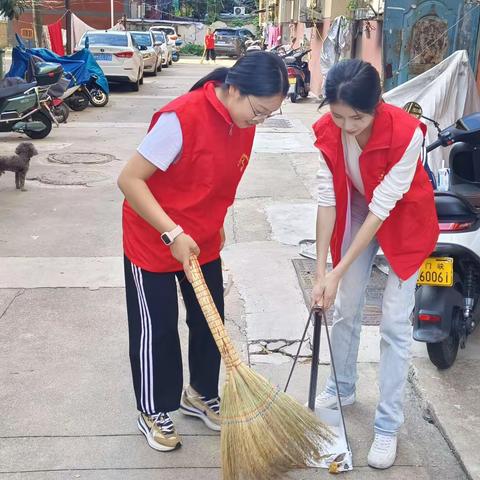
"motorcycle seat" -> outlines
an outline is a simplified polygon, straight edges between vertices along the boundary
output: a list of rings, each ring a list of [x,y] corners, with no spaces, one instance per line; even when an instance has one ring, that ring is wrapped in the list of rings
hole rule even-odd
[[[435,205],[439,222],[467,222],[474,221],[477,217],[474,207],[464,196],[459,193],[449,192],[435,192]]]
[[[463,197],[471,204],[476,208],[480,208],[480,184],[465,183],[457,184],[451,185],[450,190],[455,193]]]
[[[36,86],[38,84],[35,82],[31,83],[26,83],[15,85],[10,87],[2,88],[0,90],[0,99],[4,99],[24,92],[29,89]]]

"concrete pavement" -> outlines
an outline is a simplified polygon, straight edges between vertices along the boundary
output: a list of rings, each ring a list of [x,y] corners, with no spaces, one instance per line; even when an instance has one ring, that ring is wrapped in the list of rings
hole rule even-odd
[[[41,155],[33,159],[25,193],[15,191],[12,173],[0,178],[0,384],[0,480],[113,479],[219,479],[219,436],[196,421],[173,415],[184,440],[184,448],[166,455],[150,450],[135,426],[135,409],[129,368],[121,257],[120,209],[122,197],[115,184],[118,173],[144,134],[152,113],[180,93],[211,68],[188,59],[148,79],[139,94],[116,88],[107,107],[70,115],[72,119],[44,140],[35,142]],[[225,275],[233,283],[227,298],[227,326],[244,358],[274,382],[284,385],[292,359],[288,354],[273,351],[277,342],[292,344],[299,339],[308,313],[291,260],[298,257],[298,241],[314,235],[316,157],[308,127],[318,115],[315,102],[285,105],[286,122],[273,122],[259,128],[252,159],[226,222],[227,244],[224,253]],[[352,442],[355,470],[347,475],[353,479],[386,478],[452,479],[479,478],[476,445],[480,425],[478,399],[478,334],[449,373],[439,374],[425,359],[424,346],[417,344],[414,351],[416,374],[407,390],[406,423],[400,435],[399,455],[394,467],[382,473],[366,466],[366,457],[373,434],[372,427],[377,391],[378,327],[367,326],[363,328],[359,370],[358,402],[347,410],[347,425]],[[301,402],[307,399],[309,364],[306,358],[298,365],[290,390]],[[1,151],[13,151],[20,136],[0,134]],[[328,473],[314,469],[290,475],[297,479],[327,478]],[[78,163],[53,163],[52,154],[65,159],[67,154],[78,153]],[[183,320],[179,321],[183,347],[188,335]],[[328,373],[328,366],[321,365],[319,387]],[[105,163],[99,154],[114,156]],[[323,345],[322,362],[329,361]]]

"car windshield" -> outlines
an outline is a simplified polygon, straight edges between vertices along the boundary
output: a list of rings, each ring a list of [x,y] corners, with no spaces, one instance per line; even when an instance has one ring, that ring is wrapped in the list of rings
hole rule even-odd
[[[81,42],[81,45],[85,45],[85,40],[88,36],[90,46],[94,45],[117,46],[124,47],[128,46],[128,42],[127,35],[123,35],[104,33],[86,33]]]
[[[238,31],[234,30],[226,29],[217,29],[215,32],[216,35],[229,36],[234,36],[238,35]]]
[[[152,42],[151,35],[147,33],[133,33],[131,34],[137,45],[142,46],[152,46]]]
[[[173,28],[167,27],[163,28],[159,28],[157,27],[155,31],[160,32],[162,32],[167,35],[175,35],[175,31]]]
[[[156,42],[159,42],[164,43],[165,41],[165,36],[164,32],[153,32],[154,36]]]

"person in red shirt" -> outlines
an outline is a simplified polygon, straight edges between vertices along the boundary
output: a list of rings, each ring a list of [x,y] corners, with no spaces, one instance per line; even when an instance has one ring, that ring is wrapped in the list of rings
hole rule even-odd
[[[210,429],[220,431],[218,386],[220,355],[190,284],[191,276],[189,260],[192,253],[197,256],[217,308],[223,318],[224,312],[223,283],[220,253],[225,240],[223,225],[228,207],[233,203],[237,187],[250,159],[256,126],[280,108],[289,88],[286,66],[278,56],[267,52],[255,52],[242,58],[231,68],[219,68],[197,82],[188,93],[168,104],[153,116],[149,132],[119,176],[118,184],[125,197],[123,208],[123,234],[125,279],[129,333],[129,350],[134,389],[139,415],[137,425],[152,448],[161,451],[173,450],[182,444],[168,413],[179,409],[186,415],[201,418]],[[183,390],[182,360],[177,326],[178,318],[177,281],[181,292],[187,313],[190,384]]]
[[[215,40],[215,36],[211,28],[207,28],[207,34],[205,35],[204,44],[205,51],[204,56],[201,61],[202,65],[205,57],[208,62],[211,58],[215,64],[216,63]]]
[[[382,469],[389,468],[395,462],[397,447],[397,433],[404,419],[403,410],[404,393],[409,366],[409,354],[412,339],[410,317],[413,308],[418,269],[435,247],[439,233],[432,186],[420,159],[420,155],[426,129],[425,125],[398,107],[382,102],[379,74],[371,64],[358,60],[346,60],[335,65],[328,73],[325,86],[325,96],[331,110],[314,124],[316,145],[320,151],[319,188],[317,223],[317,267],[312,302],[327,310],[335,301],[332,331],[332,350],[336,366],[339,393],[343,405],[354,404],[357,375],[356,367],[365,294],[376,252],[381,248],[390,266],[382,303],[379,386],[380,398],[376,411],[374,428],[375,436],[368,455],[368,465]],[[316,407],[337,408],[337,387],[332,373],[324,390],[317,398]],[[327,272],[327,257],[329,245],[334,269]]]

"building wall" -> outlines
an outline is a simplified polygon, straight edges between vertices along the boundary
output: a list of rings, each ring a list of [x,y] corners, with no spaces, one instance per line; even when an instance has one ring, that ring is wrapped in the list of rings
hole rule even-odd
[[[357,34],[354,47],[355,58],[361,59],[370,63],[382,74],[382,34],[383,22],[379,21],[362,21],[357,23]]]
[[[102,1],[94,0],[71,0],[71,11],[87,24],[95,29],[107,29],[111,27],[111,22],[110,1],[106,0]],[[55,3],[59,8],[37,8],[37,15],[39,15],[41,24],[48,25],[56,22],[64,15],[65,11],[61,6],[63,2],[60,1]],[[32,16],[31,11],[27,9],[18,21],[14,21],[14,32],[20,34],[22,29],[33,29]],[[122,0],[114,0],[114,16],[115,24],[125,12],[125,2]],[[65,17],[62,18],[62,28],[66,28],[65,21]]]

